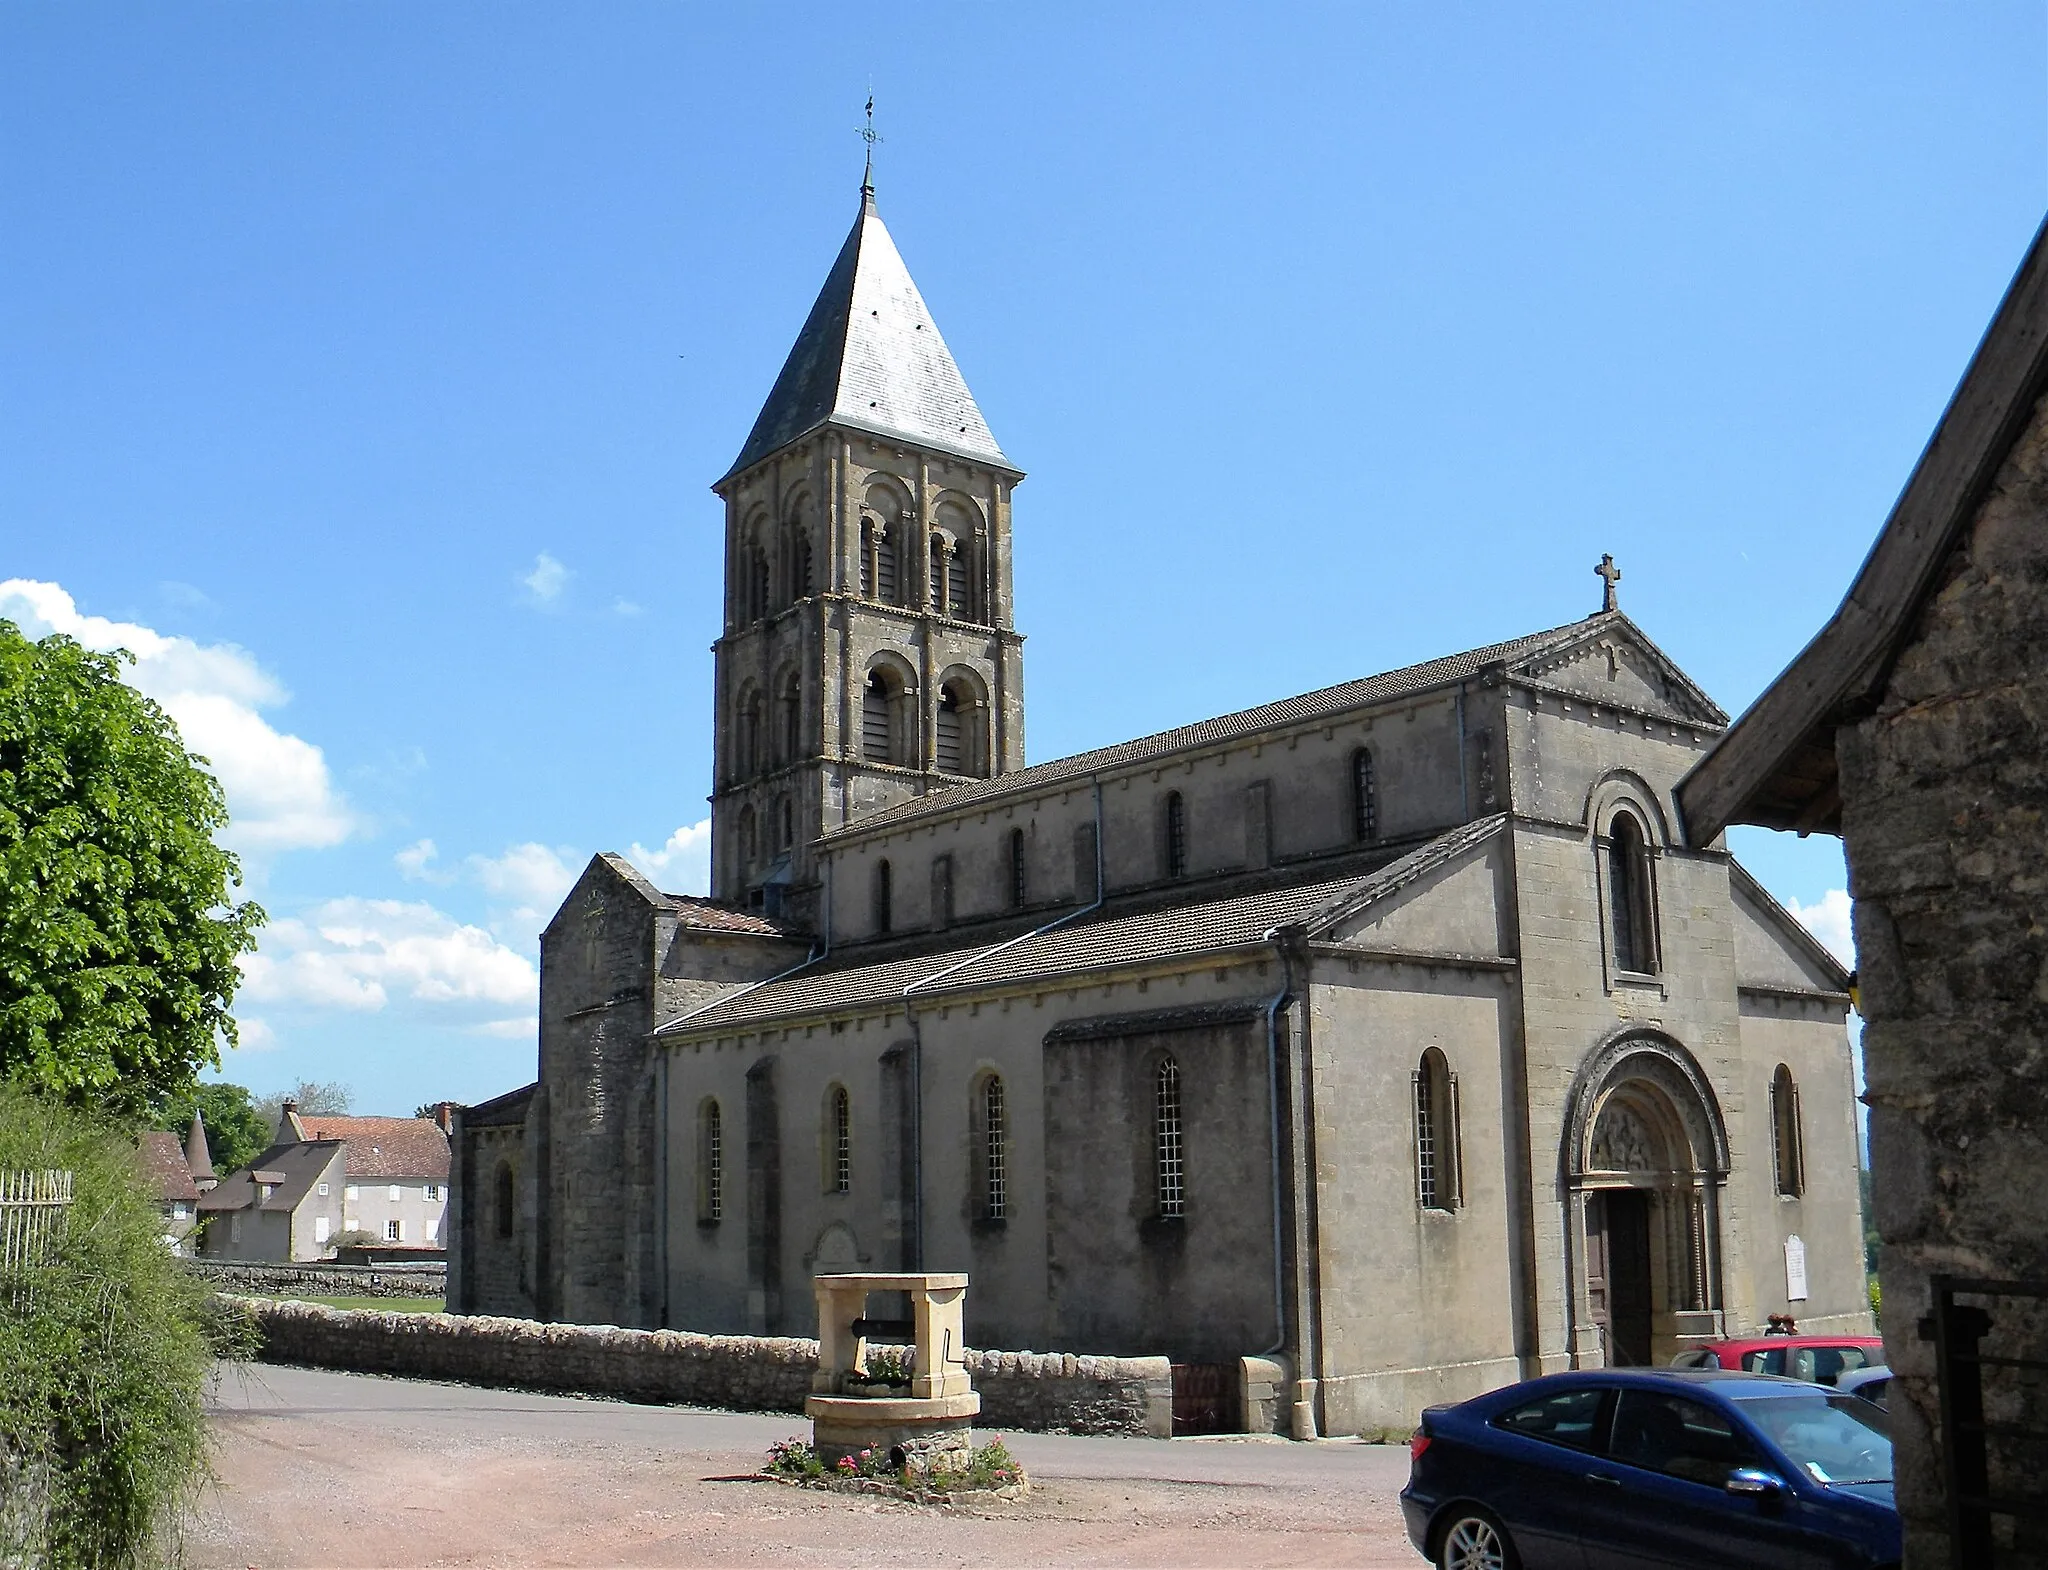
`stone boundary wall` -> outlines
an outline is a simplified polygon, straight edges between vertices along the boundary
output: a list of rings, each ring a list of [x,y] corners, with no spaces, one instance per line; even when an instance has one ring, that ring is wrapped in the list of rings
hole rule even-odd
[[[329,1262],[265,1263],[219,1261],[187,1258],[179,1261],[184,1268],[221,1292],[262,1294],[300,1292],[323,1296],[356,1297],[429,1298],[445,1297],[447,1277],[446,1264],[346,1265]]]
[[[705,1335],[687,1331],[649,1331],[485,1317],[336,1310],[318,1304],[236,1298],[261,1331],[263,1361],[492,1386],[611,1396],[639,1402],[800,1414],[817,1367],[818,1343],[811,1339]],[[981,1427],[1078,1434],[1170,1436],[1171,1374],[1167,1359],[968,1351],[967,1367],[984,1404],[977,1422]]]

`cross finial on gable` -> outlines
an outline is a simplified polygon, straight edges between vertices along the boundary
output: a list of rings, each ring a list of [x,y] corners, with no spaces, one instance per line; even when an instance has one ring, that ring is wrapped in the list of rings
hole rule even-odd
[[[1592,571],[1604,580],[1603,611],[1611,612],[1619,609],[1616,586],[1622,575],[1621,570],[1614,565],[1612,554],[1603,554],[1600,562]]]

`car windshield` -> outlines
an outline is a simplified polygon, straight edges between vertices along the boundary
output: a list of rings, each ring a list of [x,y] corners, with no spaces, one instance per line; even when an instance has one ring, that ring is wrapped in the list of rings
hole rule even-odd
[[[1825,1398],[1771,1398],[1744,1400],[1739,1409],[1797,1466],[1821,1484],[1892,1482],[1892,1450],[1885,1411],[1854,1396],[1831,1395]]]

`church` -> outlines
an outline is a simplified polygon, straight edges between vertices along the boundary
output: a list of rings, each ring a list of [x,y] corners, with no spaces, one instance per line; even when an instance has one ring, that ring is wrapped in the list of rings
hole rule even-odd
[[[1012,594],[1013,494],[1022,477],[988,427],[864,185],[857,219],[735,463],[713,488],[724,502],[725,620],[717,639],[711,897],[663,893],[618,855],[595,857],[543,933],[538,1081],[457,1115],[450,1250],[451,1311],[790,1337],[814,1334],[813,1273],[964,1269],[974,1346],[1168,1357],[1192,1387],[1264,1359],[1279,1366],[1282,1400],[1223,1420],[1313,1436],[1404,1426],[1424,1406],[1563,1367],[1666,1362],[1683,1347],[1793,1314],[1805,1330],[1868,1329],[1847,973],[1725,850],[1687,844],[1675,789],[1726,728],[1726,715],[1619,609],[1612,561],[1603,561],[1602,608],[1582,619],[1078,755],[1026,765],[1022,653]]]

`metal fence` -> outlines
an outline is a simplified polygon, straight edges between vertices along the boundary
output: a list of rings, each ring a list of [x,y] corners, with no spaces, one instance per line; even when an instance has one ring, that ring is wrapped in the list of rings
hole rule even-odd
[[[0,1172],[0,1274],[16,1274],[45,1263],[73,1199],[73,1174],[66,1170]]]
[[[2048,1425],[1987,1416],[1985,1373],[1991,1370],[1997,1408],[2039,1414],[2048,1391],[2048,1346],[2042,1342],[2039,1305],[2048,1300],[2048,1280],[1983,1280],[1938,1274],[1932,1280],[1934,1312],[1919,1324],[1920,1335],[1934,1343],[1941,1419],[1940,1449],[1953,1565],[1959,1570],[1986,1570],[1998,1562],[1993,1519],[2002,1515],[2032,1533],[2048,1516],[2048,1492],[2040,1489],[2048,1454]],[[1980,1303],[1958,1302],[1963,1297],[2005,1305],[1997,1317]]]

